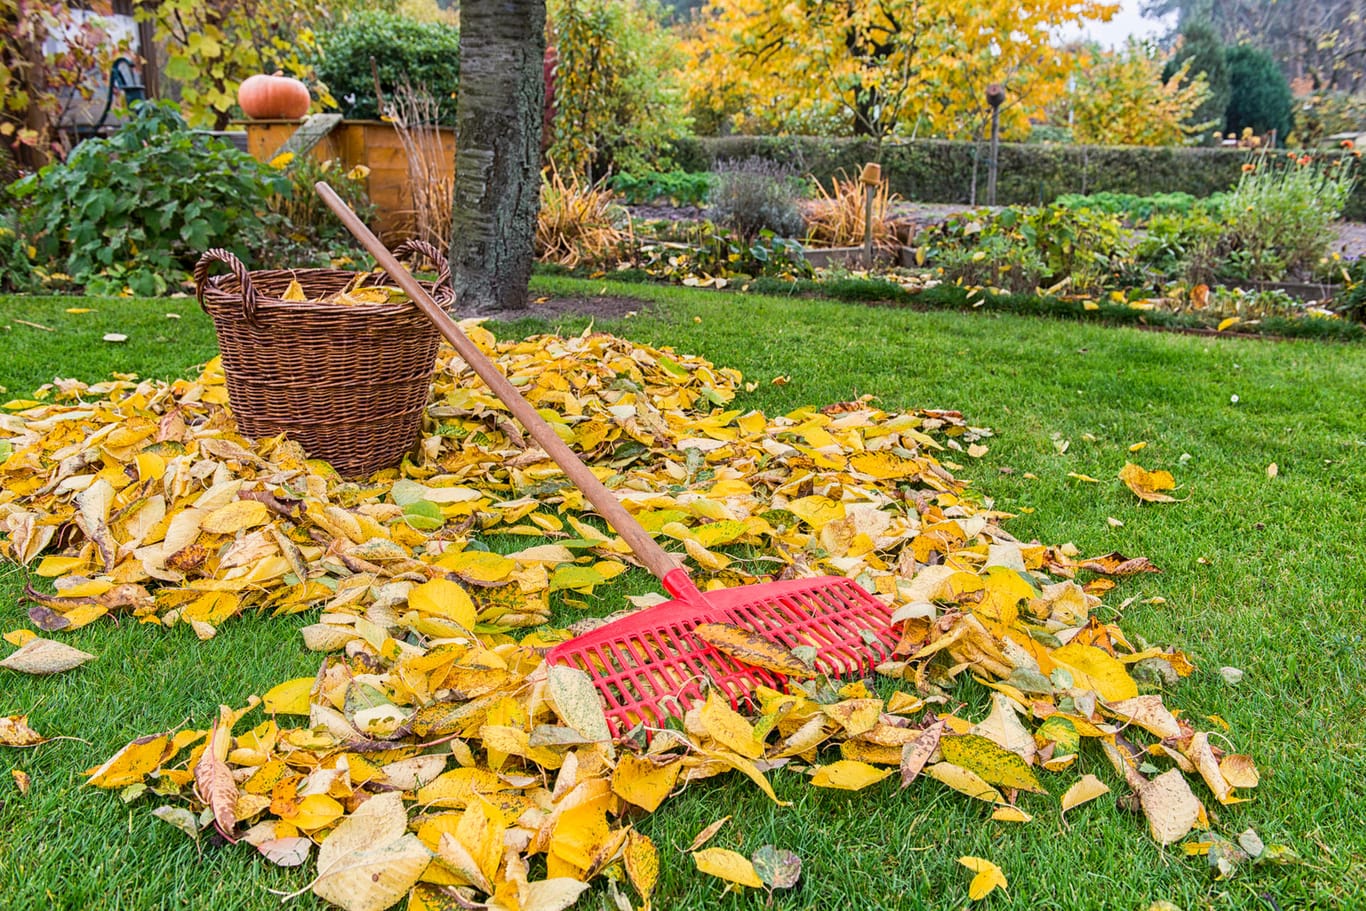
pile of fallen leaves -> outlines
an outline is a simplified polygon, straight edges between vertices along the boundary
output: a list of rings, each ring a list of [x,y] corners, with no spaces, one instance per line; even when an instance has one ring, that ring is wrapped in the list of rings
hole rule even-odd
[[[1091,739],[1127,785],[1158,843],[1170,844],[1211,823],[1189,780],[1198,778],[1220,804],[1234,803],[1259,777],[1250,757],[1224,752],[1156,692],[1193,668],[1182,653],[1133,642],[1095,612],[1114,577],[1156,570],[1148,561],[1017,542],[939,454],[981,456],[986,435],[953,412],[885,413],[866,400],[772,416],[728,408],[742,378],[703,361],[597,334],[501,343],[472,323],[465,329],[646,527],[685,552],[704,588],[829,573],[848,576],[892,605],[901,643],[877,673],[906,685],[883,698],[862,681],[789,680],[787,692],[761,689],[739,707],[714,691],[672,725],[611,740],[597,691],[582,670],[544,664],[544,652],[569,634],[547,626],[553,596],[572,607],[634,562],[623,541],[590,517],[591,507],[450,350],[442,351],[423,441],[413,461],[364,483],[347,482],[282,438],[250,442],[235,432],[219,367],[182,382],[57,383],[0,414],[0,551],[55,582],[55,595],[28,586],[31,621],[45,633],[73,629],[118,611],[152,624],[188,623],[202,639],[241,611],[319,612],[303,641],[326,655],[317,676],[285,682],[236,710],[224,706],[212,727],[141,736],[90,773],[90,784],[159,799],[154,813],[198,839],[209,826],[284,866],[317,860],[313,892],[348,909],[461,906],[552,911],[572,904],[595,876],[618,870],[647,906],[661,862],[653,845],[628,822],[691,782],[737,770],[777,801],[766,774],[781,767],[808,775],[814,786],[859,790],[897,773],[903,787],[947,787],[992,805],[995,820],[1029,822],[1018,794],[1047,791],[1040,775],[1069,769]],[[747,857],[697,841],[691,850],[698,869],[743,887],[788,888],[798,880],[800,859],[770,845]],[[92,656],[19,630],[1,666],[30,673],[59,672]],[[965,674],[993,688],[991,713],[974,721],[949,709],[948,693]],[[1223,865],[1254,850],[1210,835],[1185,846]],[[974,899],[1005,881],[991,861],[968,857]],[[1109,790],[1089,773],[1061,795],[1062,813]],[[0,725],[0,743],[43,742],[21,716]],[[618,907],[631,906],[614,873],[606,885]],[[271,717],[247,729],[241,719],[258,705]],[[529,881],[534,856],[544,856],[545,878]]]

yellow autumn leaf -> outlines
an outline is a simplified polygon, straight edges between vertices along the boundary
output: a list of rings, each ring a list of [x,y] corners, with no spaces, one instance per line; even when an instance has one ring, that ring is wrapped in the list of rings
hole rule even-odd
[[[1234,316],[1225,318],[1219,322],[1216,328],[1216,332],[1221,332],[1241,322],[1241,318]]]
[[[914,460],[901,457],[889,452],[864,452],[852,456],[849,461],[850,470],[873,478],[887,480],[906,478],[914,476],[922,470],[922,466]]]
[[[681,769],[681,760],[672,757],[658,763],[647,757],[638,757],[633,754],[627,753],[622,755],[612,776],[612,789],[620,798],[653,813],[673,789]]]
[[[696,867],[701,872],[734,883],[754,888],[763,888],[763,882],[755,870],[751,861],[735,851],[721,848],[708,848],[693,853],[692,857]]]
[[[1026,761],[1016,753],[1004,748],[986,737],[972,734],[941,736],[939,747],[946,761],[976,774],[988,783],[1002,787],[1042,793],[1046,793]]]
[[[840,760],[817,768],[811,780],[812,785],[825,788],[857,791],[883,780],[894,772],[890,769],[880,769],[863,762],[852,760]]]
[[[136,738],[101,765],[85,772],[88,777],[86,784],[104,788],[118,788],[140,782],[151,772],[159,767],[165,756],[171,738],[163,734]]]
[[[647,908],[657,882],[660,868],[658,853],[650,838],[632,829],[628,834],[623,858],[628,878]]]
[[[1006,803],[1000,792],[975,773],[947,762],[939,762],[924,768],[924,774],[957,791],[975,799],[1001,804]]]
[[[1062,814],[1073,808],[1110,792],[1110,788],[1093,775],[1087,774],[1068,788],[1061,799]]]
[[[1049,657],[1057,664],[1067,669],[1072,674],[1076,688],[1092,690],[1108,703],[1117,703],[1138,697],[1137,684],[1129,674],[1123,663],[1098,647],[1077,643],[1070,643],[1050,652]]]
[[[467,592],[458,584],[446,579],[434,579],[417,586],[408,593],[408,606],[422,613],[448,619],[453,621],[466,629],[473,629],[476,621],[474,605]]]
[[[312,833],[332,825],[344,815],[344,807],[337,800],[325,794],[311,794],[300,799],[290,812],[282,813],[281,818],[287,820],[303,832]]]
[[[755,736],[753,727],[720,696],[714,689],[709,695],[700,712],[700,719],[708,735],[720,743],[744,757],[755,759],[763,755],[764,746]]]
[[[830,522],[844,518],[845,514],[844,504],[819,495],[813,495],[791,501],[787,506],[788,510],[814,528],[819,529]]]
[[[1003,822],[1024,823],[1032,821],[1033,817],[1016,806],[998,806],[992,813],[992,819]]]
[[[982,858],[971,856],[963,856],[958,858],[958,862],[966,867],[975,874],[969,886],[969,896],[971,900],[977,901],[985,897],[998,887],[1004,890],[1007,886],[1007,881],[1001,868],[995,864]]]
[[[315,677],[304,677],[290,680],[277,685],[266,692],[262,699],[262,709],[268,713],[308,715],[310,710],[310,693],[315,681]]]
[[[1135,495],[1145,502],[1178,502],[1174,498],[1160,491],[1175,489],[1175,481],[1171,473],[1164,470],[1149,471],[1133,463],[1126,462],[1118,476]]]
[[[270,517],[269,508],[262,502],[255,500],[237,500],[212,511],[203,517],[200,526],[203,531],[218,534],[234,534],[239,531],[265,523]]]
[[[723,623],[705,623],[694,627],[693,633],[720,651],[742,662],[787,676],[803,679],[816,676],[816,671],[803,662],[782,645],[746,629]]]
[[[467,551],[454,552],[435,561],[437,566],[475,582],[486,583],[500,582],[510,577],[517,567],[516,561],[504,556],[488,551]]]
[[[21,647],[29,642],[39,638],[32,630],[26,629],[17,629],[6,633],[1,637],[7,642],[17,647]]]

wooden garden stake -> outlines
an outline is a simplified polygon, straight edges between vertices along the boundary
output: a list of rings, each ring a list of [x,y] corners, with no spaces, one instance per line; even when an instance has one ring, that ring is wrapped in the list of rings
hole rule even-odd
[[[881,181],[880,164],[871,162],[865,165],[860,178],[865,190],[865,229],[863,258],[866,267],[871,269],[873,262],[873,215],[874,199]]]

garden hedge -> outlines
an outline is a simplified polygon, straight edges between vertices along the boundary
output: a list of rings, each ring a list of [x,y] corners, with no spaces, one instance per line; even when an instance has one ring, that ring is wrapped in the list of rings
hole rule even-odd
[[[1247,151],[1223,148],[1094,146],[1003,143],[999,149],[998,204],[1046,204],[1063,194],[1109,192],[1141,194],[1184,192],[1200,197],[1231,188],[1238,181]],[[841,170],[855,176],[866,161],[880,161],[893,192],[912,202],[969,203],[974,157],[980,155],[977,179],[977,201],[984,202],[987,146],[958,141],[932,140],[883,144],[880,155],[875,144],[865,140],[800,137],[735,136],[679,140],[675,145],[674,159],[684,171],[710,171],[717,160],[755,156],[784,161],[825,181]],[[1366,220],[1366,182],[1359,182],[1344,214],[1347,219]]]

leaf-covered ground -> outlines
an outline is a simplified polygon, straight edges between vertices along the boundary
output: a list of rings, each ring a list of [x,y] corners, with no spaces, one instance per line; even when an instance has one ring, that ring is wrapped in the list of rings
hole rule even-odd
[[[928,784],[917,781],[913,786],[922,792],[899,792],[890,782],[875,784],[851,798],[847,810],[836,813],[825,833],[801,832],[804,818],[809,829],[811,808],[834,805],[818,791],[803,785],[790,769],[772,773],[778,798],[795,800],[800,806],[790,810],[774,810],[763,803],[762,794],[756,806],[745,785],[710,783],[691,785],[679,797],[671,798],[659,813],[638,822],[637,830],[656,839],[664,856],[660,903],[669,895],[672,901],[686,901],[689,894],[696,902],[715,895],[718,887],[708,887],[682,851],[699,828],[723,814],[722,809],[735,816],[712,844],[742,850],[742,858],[757,857],[756,849],[766,843],[788,848],[804,858],[807,865],[804,885],[779,900],[804,905],[819,902],[826,889],[842,888],[868,895],[872,901],[885,901],[890,907],[914,902],[917,882],[937,883],[938,893],[957,896],[956,902],[965,901],[973,871],[954,863],[958,856],[987,858],[1002,867],[1010,882],[1009,893],[1023,895],[1027,905],[1045,893],[1036,890],[1049,878],[1032,869],[1039,865],[1022,861],[1039,853],[1049,854],[1049,839],[1029,835],[1030,828],[1039,826],[1038,812],[1035,821],[1013,831],[1007,823],[989,820],[989,807],[984,812],[960,805],[970,802],[958,799],[937,784],[938,793],[926,790]],[[981,421],[998,427],[1001,436],[985,441],[995,452],[988,451],[975,460],[970,455],[954,452],[952,457],[971,465],[976,475],[984,473],[981,468],[1011,468],[1013,473],[998,476],[981,485],[990,491],[1018,487],[1022,506],[1035,490],[1044,490],[1050,502],[1035,501],[1039,511],[1006,524],[1019,535],[1018,526],[1046,518],[1065,530],[1075,516],[1089,514],[1081,506],[1084,500],[1102,500],[1104,513],[1097,522],[1093,505],[1090,511],[1095,527],[1075,526],[1052,540],[1078,539],[1087,554],[1106,552],[1115,539],[1127,540],[1122,545],[1127,552],[1146,552],[1160,564],[1165,563],[1160,548],[1133,547],[1133,536],[1151,533],[1150,544],[1164,544],[1164,532],[1170,534],[1184,523],[1201,519],[1204,513],[1173,519],[1155,510],[1187,510],[1189,513],[1201,508],[1197,505],[1205,493],[1192,487],[1199,469],[1189,467],[1198,458],[1219,451],[1230,463],[1239,464],[1247,454],[1195,446],[1203,431],[1229,422],[1214,420],[1215,415],[1223,415],[1222,409],[1216,410],[1203,402],[1203,408],[1211,412],[1204,428],[1162,429],[1149,423],[1134,430],[1119,422],[1103,427],[1103,421],[1096,421],[1094,429],[1079,430],[1074,416],[1059,417],[1047,407],[1027,408],[1023,398],[1005,397],[1013,411],[1021,412],[1026,424],[1037,423],[1043,426],[1024,426],[1021,439],[1025,445],[1012,451],[1008,442],[1010,420]],[[1206,723],[1203,715],[1219,714],[1232,723],[1231,742],[1256,755],[1267,777],[1256,792],[1258,802],[1248,806],[1219,811],[1221,817],[1228,815],[1232,828],[1226,824],[1215,827],[1233,838],[1242,830],[1244,821],[1261,832],[1267,844],[1288,843],[1302,854],[1313,854],[1315,837],[1322,841],[1325,833],[1304,834],[1295,827],[1276,818],[1258,814],[1258,803],[1268,802],[1272,807],[1284,804],[1285,796],[1269,789],[1279,780],[1288,780],[1291,794],[1297,781],[1307,777],[1305,760],[1289,761],[1282,737],[1252,735],[1244,741],[1244,729],[1259,727],[1259,716],[1242,703],[1267,700],[1256,679],[1273,679],[1265,655],[1238,653],[1239,636],[1230,636],[1234,642],[1225,648],[1220,642],[1184,642],[1173,624],[1162,630],[1163,617],[1230,627],[1230,631],[1245,637],[1238,623],[1240,616],[1221,617],[1220,609],[1215,609],[1212,617],[1182,616],[1176,590],[1167,590],[1165,582],[1174,573],[1206,573],[1218,581],[1221,577],[1216,569],[1225,553],[1215,545],[1195,556],[1169,546],[1164,556],[1177,558],[1177,567],[1165,566],[1169,576],[1145,578],[1141,590],[1131,583],[1106,597],[1111,606],[1102,616],[1113,620],[1115,609],[1125,604],[1125,619],[1119,625],[1130,630],[1129,617],[1136,617],[1140,632],[1153,641],[1176,641],[1193,652],[1201,669],[1189,682],[1178,683],[1169,701],[1183,707],[1190,700],[1194,709],[1186,717],[1197,718],[1203,727],[1218,726],[1216,722]],[[690,351],[709,346],[721,354],[712,354],[720,363],[743,363],[750,378],[761,383],[751,394],[754,400],[794,394],[793,386],[807,386],[794,392],[810,391],[818,383],[835,394],[825,396],[827,402],[852,398],[854,392],[886,390],[887,399],[903,396],[925,401],[886,384],[878,384],[869,375],[890,362],[883,359],[885,351],[895,356],[902,350],[911,358],[927,353],[914,349],[932,347],[930,340],[902,338],[889,345],[880,333],[888,331],[888,319],[879,320],[875,327],[865,317],[869,312],[847,310],[793,314],[790,310],[779,315],[775,304],[771,323],[764,322],[771,305],[757,302],[744,327],[732,325],[725,315],[707,307],[712,302],[698,297],[699,305],[682,315],[701,319],[700,323],[684,320],[669,331],[678,336],[697,335],[698,341],[706,344],[682,348]],[[1332,903],[1334,883],[1350,882],[1350,859],[1341,861],[1349,866],[1337,868],[1338,874],[1319,877],[1312,866],[1279,869],[1269,872],[1245,867],[1231,881],[1211,887],[1199,885],[1205,880],[1203,870],[1189,868],[1193,861],[1159,862],[1148,876],[1121,876],[1117,882],[1111,882],[1108,892],[1078,888],[1075,901],[1061,894],[1060,901],[1067,906],[1087,907],[1089,904],[1110,904],[1097,896],[1121,897],[1131,905],[1139,900],[1173,896],[1179,906],[1186,896],[1226,894],[1231,901],[1240,901],[1237,896],[1250,894],[1249,888],[1276,888],[1286,901],[1293,901],[1295,895],[1312,896],[1317,889],[1317,902]],[[1107,879],[1137,854],[1140,871],[1145,866],[1144,854],[1151,850],[1140,817],[1128,817],[1103,800],[1070,811],[1066,823],[1074,831],[1093,833],[1090,839],[1079,833],[1075,842],[1068,838],[1085,880],[1086,871],[1106,871]],[[1172,467],[1183,489],[1175,492],[1188,502],[1138,508],[1136,499],[1114,477],[1127,460]],[[1360,633],[1347,622],[1340,627],[1337,640],[1328,633],[1325,642],[1336,643],[1336,652],[1327,657],[1311,648],[1286,657],[1294,661],[1295,672],[1316,681],[1318,668],[1327,665],[1340,671],[1345,660],[1347,668],[1360,660],[1359,641],[1350,638]],[[1047,394],[1038,381],[1030,383],[1031,361],[998,350],[999,358],[977,362],[977,393],[984,402],[984,409],[998,409],[1004,399],[990,388],[999,385],[991,380],[991,370],[1012,371],[1018,374],[1015,391],[1019,391],[1018,375],[1025,374],[1025,384],[1036,394]],[[767,327],[774,337],[782,339],[787,355],[783,364],[791,365],[780,372],[793,378],[788,386],[772,386],[766,381],[779,372],[769,370],[762,359],[782,357],[770,345],[766,350],[727,348],[742,328]],[[1315,608],[1319,599],[1334,599],[1334,593],[1360,576],[1360,563],[1353,564],[1349,558],[1340,566],[1311,581],[1317,596],[1299,599],[1305,614],[1321,608]],[[1278,457],[1275,450],[1270,450],[1267,463],[1255,466],[1260,475],[1251,474],[1266,483],[1282,486],[1277,490],[1282,496],[1287,492],[1295,494],[1296,475],[1306,470],[1297,455],[1298,447],[1283,447],[1276,478],[1266,476],[1269,460]],[[1189,359],[1193,353],[1178,350],[1188,342],[1164,343],[1156,349],[1131,353],[1131,368],[1148,376],[1160,376],[1171,364],[1147,364],[1146,360],[1155,357],[1161,362],[1164,347],[1169,361]],[[181,702],[183,714],[159,725],[123,726],[124,740],[136,734],[172,727],[197,704],[194,720],[204,729],[215,713],[208,711],[214,700],[196,701],[192,693]],[[956,341],[940,329],[935,341],[947,350],[941,356],[945,374],[939,381],[951,384],[968,379],[963,369],[967,355],[949,349]],[[1321,407],[1313,412],[1324,428],[1323,436],[1336,440],[1339,447],[1350,444],[1351,415],[1337,415]],[[241,704],[243,693],[254,691],[262,694],[273,681],[312,673],[312,669],[300,669],[268,676],[242,689],[220,688],[223,695],[217,700]],[[968,707],[959,710],[958,715],[979,722],[989,704],[977,684],[965,684],[949,691],[968,700]],[[41,704],[37,698],[9,710],[30,714],[34,726],[43,734],[64,734],[69,732],[55,729],[51,721],[58,721],[62,713],[40,712]],[[213,642],[196,646],[192,638],[179,637],[178,648],[209,650],[220,644],[220,639],[235,638],[233,649],[241,648],[242,640],[232,629],[237,624],[255,624],[255,620],[234,620],[222,626]],[[1084,749],[1081,764],[1108,780],[1116,794],[1124,790],[1099,751]],[[917,846],[914,833],[927,830],[946,833],[948,830],[960,833],[941,850],[938,846],[927,852]],[[818,330],[821,318],[828,321],[819,350],[781,338]],[[850,780],[843,777],[854,770],[866,774],[852,766],[838,766],[839,753],[827,754],[822,763],[828,770],[825,779]],[[1259,361],[1270,370],[1271,361],[1250,345],[1238,350],[1238,361],[1249,361],[1253,370],[1259,369]],[[24,756],[51,755],[80,745],[67,740],[31,749]],[[1217,673],[1221,665],[1238,665],[1247,675],[1237,685],[1225,682],[1234,678]],[[88,678],[100,672],[102,660],[55,680]],[[991,321],[992,328],[1005,325],[1028,337],[1034,327],[1022,321]],[[1088,344],[1105,349],[1107,340],[1101,333],[1081,332],[1081,348]],[[1242,536],[1196,537],[1197,544],[1220,545],[1225,548]],[[828,324],[839,325],[830,318],[837,313],[845,316],[842,340],[830,340]],[[911,318],[916,328],[933,336],[940,319]],[[1360,456],[1348,448],[1346,460],[1347,493],[1359,477],[1350,473],[1353,457],[1360,466]],[[158,634],[153,630],[118,631],[120,635],[130,635],[129,643],[139,642],[142,649],[148,644],[138,637]],[[1328,709],[1310,716],[1337,730],[1336,712]],[[1333,869],[1333,849],[1325,849],[1325,854],[1312,861],[1319,869]],[[1237,425],[1243,413],[1269,407],[1245,394],[1241,398],[1249,405],[1232,422]],[[647,334],[666,330],[662,324],[638,324],[628,331]],[[1128,345],[1142,349],[1148,343],[1128,333],[1113,333]],[[1354,368],[1360,377],[1360,360],[1347,359],[1336,364],[1340,375],[1345,362],[1349,379]],[[1345,837],[1345,829],[1329,823],[1329,845]],[[72,636],[76,644],[85,645],[81,638],[108,623],[107,619]],[[704,747],[717,732],[704,724],[697,736]],[[1352,532],[1344,530],[1335,543],[1349,553]],[[997,341],[985,336],[972,338],[972,343],[990,350]],[[882,870],[881,887],[863,876],[875,868]],[[149,705],[168,703],[164,693],[148,694]],[[1337,476],[1332,465],[1322,467],[1331,489]],[[637,579],[630,582],[635,591],[651,590],[650,582]],[[1303,394],[1290,389],[1284,399],[1299,402],[1303,408]],[[620,606],[620,596],[605,598],[602,609]],[[1264,412],[1259,421],[1257,437],[1269,433]],[[1108,376],[1076,383],[1093,389]],[[1056,506],[1066,510],[1069,504],[1077,507],[1072,513],[1051,516]],[[97,757],[86,757],[91,766],[114,751],[110,747]],[[1173,449],[1197,450],[1184,462]],[[42,776],[35,775],[32,794],[41,794]],[[1029,802],[1036,798],[1022,797],[1020,805],[1037,811],[1039,806]],[[1344,809],[1326,802],[1323,812],[1336,814]],[[1331,399],[1331,383],[1320,384],[1319,392]],[[880,687],[879,697],[891,696],[893,684]],[[1148,445],[1132,453],[1128,451],[1132,443],[1147,441]],[[1055,801],[1065,789],[1048,784]],[[939,395],[927,395],[930,403],[949,403]],[[877,330],[866,339],[858,336],[860,328]],[[933,597],[941,609],[954,598]],[[946,835],[932,836],[925,844],[938,845]],[[38,693],[42,687],[20,684],[26,692]],[[1196,392],[1206,392],[1210,383],[1195,383]],[[1053,810],[1048,815],[1054,828],[1061,825]],[[1209,806],[1218,807],[1205,791],[1199,791]],[[849,845],[867,845],[864,851],[849,852]],[[846,392],[845,382],[857,382],[860,387]],[[1167,603],[1156,603],[1152,595],[1161,593]],[[969,735],[959,734],[969,746],[976,743]],[[1015,495],[1007,493],[998,497],[997,505]],[[1058,777],[1059,782],[1070,782],[1080,776]],[[969,765],[978,760],[954,754]],[[967,323],[952,327],[961,336]],[[1330,686],[1310,691],[1321,691],[1329,699]],[[1278,416],[1287,413],[1278,405],[1272,409]],[[592,533],[575,530],[590,541]],[[1004,458],[1020,464],[1012,465],[995,459]],[[1281,352],[1294,351],[1290,345],[1279,348]],[[274,622],[292,628],[289,620]],[[1193,777],[1194,786],[1202,788],[1198,777]],[[837,363],[833,365],[826,360],[833,354]],[[848,725],[836,725],[847,735]],[[1069,331],[1069,344],[1078,341]],[[1303,504],[1303,500],[1293,495],[1289,499]],[[841,361],[838,349],[847,349]],[[155,665],[142,671],[155,673]],[[1001,893],[996,892],[993,901],[1001,900]],[[1061,850],[1053,855],[1061,862]],[[163,650],[163,654],[174,653],[175,649]],[[877,403],[879,407],[887,407],[886,401]],[[88,646],[90,651],[100,651],[98,647]],[[908,692],[915,692],[911,685],[905,686]],[[772,735],[775,743],[781,730]],[[987,875],[977,869],[976,877]],[[1084,479],[1099,478],[1099,483]],[[1086,547],[1092,542],[1102,546]],[[704,855],[710,861],[716,856]],[[935,707],[935,711],[943,711],[943,707]]]

